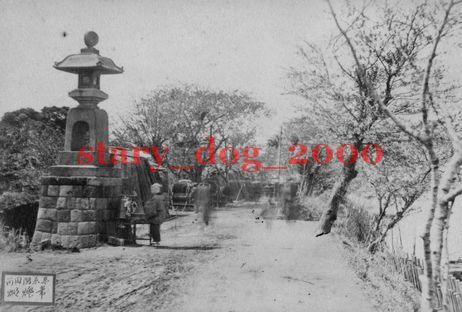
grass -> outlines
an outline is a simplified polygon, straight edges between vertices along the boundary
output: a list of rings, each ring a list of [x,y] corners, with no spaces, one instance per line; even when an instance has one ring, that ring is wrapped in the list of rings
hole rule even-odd
[[[345,251],[345,256],[349,264],[353,269],[358,277],[364,282],[364,287],[369,297],[373,299],[379,311],[394,312],[407,312],[420,310],[420,293],[413,287],[411,283],[405,280],[402,274],[397,271],[393,263],[393,255],[387,252],[378,252],[372,255],[363,248],[353,247],[348,247]]]
[[[16,229],[7,227],[0,223],[0,251],[15,252],[22,250],[28,250],[30,245],[30,241],[27,235],[22,229]]]
[[[348,201],[344,206],[345,213],[341,215],[339,219],[336,224],[335,231],[341,235],[345,237],[351,242],[356,245],[362,246],[366,246],[370,241],[374,239],[374,235],[373,231],[374,221],[372,216],[363,206],[359,206],[352,202]]]
[[[372,212],[373,211],[373,200],[353,196],[349,196],[343,208],[344,213],[339,214],[339,219],[336,223],[335,232],[349,243],[345,250],[345,257],[356,274],[364,283],[364,287],[369,296],[373,299],[377,307],[378,311],[403,312],[416,311],[420,311],[420,294],[411,283],[405,280],[403,274],[397,271],[393,259],[394,255],[388,252],[386,248],[381,248],[374,254],[369,253],[366,248],[369,242],[374,239],[373,229],[374,225]]]

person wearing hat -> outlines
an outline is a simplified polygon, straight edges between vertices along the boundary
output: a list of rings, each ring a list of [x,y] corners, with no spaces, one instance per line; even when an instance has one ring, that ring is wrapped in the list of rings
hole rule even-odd
[[[151,198],[146,202],[145,207],[145,212],[146,218],[150,223],[150,235],[152,239],[155,246],[159,246],[161,238],[160,235],[160,226],[164,218],[165,206],[165,198],[162,192],[162,185],[158,183],[154,183],[151,187]]]

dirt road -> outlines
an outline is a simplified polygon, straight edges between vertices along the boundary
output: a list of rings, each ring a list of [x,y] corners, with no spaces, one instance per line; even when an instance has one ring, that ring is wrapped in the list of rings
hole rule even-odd
[[[374,307],[366,298],[359,281],[342,258],[341,246],[331,237],[313,238],[314,222],[295,222],[275,221],[271,223],[256,219],[258,210],[243,206],[219,211],[214,215],[212,226],[205,228],[196,222],[194,214],[165,223],[161,249],[146,246],[134,247],[115,247],[105,246],[76,253],[60,252],[46,252],[31,254],[32,261],[28,260],[25,254],[0,254],[0,270],[52,272],[57,274],[56,296],[58,304],[54,307],[36,307],[0,306],[0,311],[215,311],[311,311],[315,312],[334,311],[374,312]]]

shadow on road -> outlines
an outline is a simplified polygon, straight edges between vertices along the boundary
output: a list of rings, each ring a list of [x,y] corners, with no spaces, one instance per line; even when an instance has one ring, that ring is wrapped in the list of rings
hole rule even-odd
[[[222,247],[216,246],[207,246],[201,245],[203,246],[153,246],[154,248],[159,249],[163,249],[182,250],[210,250],[219,249]]]

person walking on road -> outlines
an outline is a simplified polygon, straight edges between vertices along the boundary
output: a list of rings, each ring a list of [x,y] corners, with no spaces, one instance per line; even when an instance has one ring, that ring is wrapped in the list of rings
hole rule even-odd
[[[203,221],[206,226],[209,224],[210,212],[212,206],[211,195],[211,187],[209,183],[201,183],[197,186],[196,195],[196,206],[198,211],[201,212]]]

